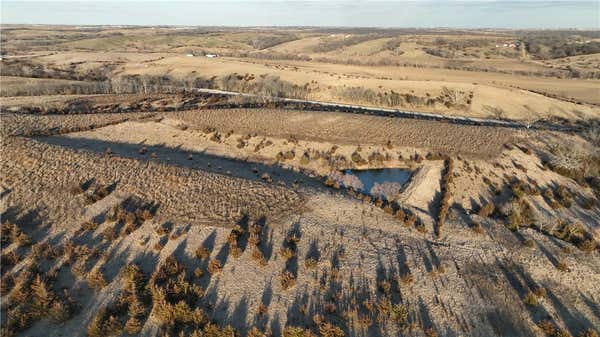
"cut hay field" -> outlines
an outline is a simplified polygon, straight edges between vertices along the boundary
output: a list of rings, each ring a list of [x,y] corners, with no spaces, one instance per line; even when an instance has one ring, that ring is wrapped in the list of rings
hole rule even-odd
[[[439,95],[444,87],[458,91],[474,93],[467,106],[460,107],[414,103],[392,104],[392,107],[463,116],[490,117],[501,112],[503,118],[526,120],[557,117],[568,119],[587,119],[599,115],[600,80],[594,77],[598,67],[595,53],[564,58],[547,59],[546,55],[505,45],[527,40],[529,44],[547,43],[543,33],[528,33],[505,31],[457,31],[438,29],[419,31],[402,30],[278,29],[191,28],[171,29],[167,27],[108,28],[93,30],[64,29],[64,34],[59,36],[47,27],[38,27],[38,31],[19,26],[8,26],[5,30],[9,39],[5,49],[18,54],[49,52],[53,55],[30,58],[45,67],[54,67],[83,74],[99,69],[110,72],[110,77],[135,74],[167,75],[185,78],[223,76],[234,74],[273,75],[297,85],[310,87],[310,99],[377,106],[384,104],[343,92],[353,88],[372,91],[368,95],[386,95],[392,92],[404,95],[416,95],[418,101]],[[583,41],[589,32],[556,38],[566,46]],[[216,53],[221,57],[211,59],[204,57],[204,53]],[[56,43],[45,43],[49,39]]]
[[[581,81],[523,77],[489,73],[478,73],[438,69],[425,69],[394,67],[367,67],[359,66],[322,64],[311,62],[289,61],[253,61],[225,58],[216,59],[192,58],[172,56],[150,64],[125,66],[124,73],[131,74],[155,74],[166,73],[176,76],[188,76],[195,74],[206,77],[227,75],[232,73],[245,74],[272,74],[301,86],[308,83],[314,88],[311,94],[312,99],[334,102],[351,103],[364,103],[358,99],[340,98],[335,95],[334,88],[347,87],[363,87],[380,93],[392,91],[412,93],[422,96],[439,94],[443,87],[474,92],[473,102],[468,110],[456,110],[448,109],[432,110],[427,107],[416,106],[412,109],[459,115],[482,117],[491,117],[488,107],[498,107],[505,111],[507,119],[525,119],[533,115],[546,118],[554,116],[566,118],[583,118],[597,116],[600,110],[597,106],[575,104],[528,91],[544,92],[595,104],[599,103],[600,80]]]

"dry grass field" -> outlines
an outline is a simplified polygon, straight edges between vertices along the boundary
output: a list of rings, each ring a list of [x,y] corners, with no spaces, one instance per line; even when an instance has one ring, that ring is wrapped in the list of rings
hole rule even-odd
[[[282,336],[286,337],[399,336],[595,337],[600,331],[600,125],[598,59],[592,45],[571,49],[581,40],[597,41],[596,32],[549,32],[422,30],[21,26],[3,27],[0,103],[1,336]],[[277,100],[277,97],[327,101],[459,116],[500,119],[507,124],[416,115],[398,116],[373,111]],[[358,173],[389,174],[400,171],[406,180],[381,180],[368,187]],[[250,94],[246,97],[198,91],[194,88],[218,89]],[[503,43],[527,41],[527,48],[503,47]]]
[[[207,29],[130,28],[80,29],[64,28],[61,35],[39,28],[8,26],[3,30],[6,41],[2,51],[18,60],[29,60],[34,64],[83,78],[97,72],[111,72],[115,75],[135,74],[150,75],[170,75],[181,78],[202,78],[221,77],[233,74],[258,76],[271,75],[300,86],[308,86],[308,97],[319,100],[412,109],[458,115],[488,117],[493,115],[490,111],[503,111],[503,117],[515,119],[539,118],[590,118],[598,114],[600,87],[598,63],[595,55],[599,38],[595,32],[574,33],[566,36],[560,32],[555,35],[531,32],[434,30],[417,32],[398,30],[333,30],[303,29],[271,30]],[[443,88],[472,95],[467,103],[457,106],[424,103],[428,98],[438,96]],[[388,95],[395,93],[417,96],[400,101],[384,102],[369,96]],[[369,90],[369,94],[349,92],[349,87]],[[562,49],[575,56],[554,58]],[[585,46],[573,51],[568,48],[578,44]],[[207,58],[202,55],[212,53],[221,57]]]

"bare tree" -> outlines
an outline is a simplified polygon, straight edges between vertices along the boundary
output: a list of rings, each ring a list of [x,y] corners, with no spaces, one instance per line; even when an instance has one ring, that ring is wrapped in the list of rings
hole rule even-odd
[[[583,157],[584,155],[579,147],[573,147],[567,148],[563,146],[557,146],[552,149],[552,153],[550,156],[549,161],[552,166],[556,168],[565,170],[570,171],[576,171],[581,169],[583,165]]]
[[[527,129],[529,129],[539,121],[542,119],[537,115],[528,115],[523,121]]]
[[[503,119],[505,114],[504,110],[502,108],[494,106],[486,105],[484,105],[483,108],[484,111],[491,114],[493,116],[497,119]]]

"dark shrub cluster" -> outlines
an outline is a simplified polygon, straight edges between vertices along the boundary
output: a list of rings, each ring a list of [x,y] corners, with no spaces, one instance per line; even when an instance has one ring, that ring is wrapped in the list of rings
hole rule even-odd
[[[310,90],[307,86],[299,85],[280,79],[278,76],[265,74],[261,75],[257,78],[253,75],[246,74],[244,75],[235,73],[224,76],[219,79],[218,87],[224,90],[248,93],[266,97],[278,97],[302,99],[307,98]]]
[[[109,185],[101,185],[96,187],[92,192],[85,195],[85,200],[87,204],[92,204],[100,200],[101,200],[110,194],[114,188],[112,184],[107,184]]]
[[[336,90],[335,95],[340,98],[354,102],[363,102],[371,105],[393,107],[419,107],[440,105],[449,108],[467,109],[472,103],[474,92],[465,92],[444,87],[440,95],[433,97],[428,94],[425,96],[420,96],[409,93],[400,93],[392,90],[381,93],[364,87],[343,87]]]
[[[240,247],[240,241],[242,237],[247,232],[237,223],[231,231],[227,239],[229,247],[229,253],[235,258],[240,257],[243,251]]]
[[[252,257],[259,265],[264,266],[268,263],[261,248],[262,235],[263,229],[262,221],[254,221],[249,227],[249,233],[248,242],[252,247]]]
[[[591,232],[587,231],[582,224],[578,223],[568,223],[563,221],[549,233],[559,239],[569,242],[573,244],[583,251],[588,252],[592,252],[596,250],[599,246],[598,242],[594,238]]]
[[[351,160],[357,165],[362,166],[360,165],[365,165],[368,163],[361,155],[357,150],[351,154]]]
[[[452,158],[447,158],[444,163],[444,169],[442,174],[441,189],[441,197],[440,208],[436,223],[436,228],[435,233],[437,236],[441,235],[441,229],[444,225],[448,212],[450,205],[450,200],[452,196],[452,191],[451,191],[453,179],[453,172],[454,164]]]
[[[283,289],[286,290],[291,288],[295,285],[297,276],[297,272],[298,248],[297,246],[300,240],[300,236],[301,234],[297,228],[292,228],[288,233],[283,243],[283,247],[281,248],[280,255],[285,261],[285,267],[280,276],[280,282]]]
[[[106,214],[108,220],[113,221],[117,221],[118,225],[122,225],[122,231],[121,235],[128,235],[137,229],[144,222],[153,218],[158,208],[157,204],[150,202],[145,202],[137,198],[131,197],[112,207]]]
[[[0,239],[2,246],[9,245],[14,242],[16,242],[18,246],[24,246],[31,245],[32,241],[30,237],[19,228],[15,223],[6,222],[1,224],[0,231]]]
[[[385,37],[381,34],[361,34],[359,35],[353,35],[349,37],[345,37],[341,39],[327,39],[319,43],[314,49],[315,52],[319,52],[321,53],[333,51],[344,47],[353,45],[378,38]]]
[[[126,306],[122,303],[119,305],[113,305],[101,308],[97,313],[88,326],[87,332],[89,337],[115,337],[122,334],[124,326],[123,317],[126,311]]]
[[[187,273],[186,268],[173,256],[169,256],[151,277],[148,286],[151,292],[153,306],[152,313],[164,329],[173,332],[178,329],[183,325],[194,329],[198,329],[208,322],[207,316],[199,306],[199,301],[204,295],[204,290],[193,282],[191,278]]]
[[[49,319],[58,323],[68,320],[73,314],[76,308],[75,302],[72,300],[67,292],[63,292],[60,296],[55,293],[54,286],[56,275],[55,273],[43,273],[34,262],[21,271],[11,282],[13,286],[6,303],[3,303],[3,310],[6,309],[6,315],[3,319],[2,331],[3,335],[10,336],[29,327],[35,322],[44,319]]]
[[[490,201],[491,202],[487,202],[482,206],[481,206],[477,214],[482,217],[488,217],[494,212],[495,208],[495,207],[494,203]]]

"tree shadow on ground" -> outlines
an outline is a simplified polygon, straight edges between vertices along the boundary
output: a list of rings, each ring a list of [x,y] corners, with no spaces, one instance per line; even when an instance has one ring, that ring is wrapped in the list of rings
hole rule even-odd
[[[531,277],[522,267],[515,263],[509,261],[508,263],[500,260],[501,259],[496,259],[496,264],[512,288],[516,293],[518,299],[522,302],[525,296],[533,292],[538,286]],[[549,313],[541,306],[522,305],[527,311],[532,320],[536,322],[549,317]]]
[[[255,315],[253,323],[256,327],[264,331],[268,327],[269,317],[268,309],[271,303],[273,295],[272,283],[270,279],[269,281],[263,290],[261,297],[260,304],[260,308],[266,308],[267,312],[259,312]]]
[[[158,161],[171,165],[211,172],[217,174],[258,181],[264,181],[261,173],[267,173],[271,176],[282,180],[288,185],[297,182],[314,190],[332,193],[336,191],[323,185],[321,181],[301,173],[279,167],[275,165],[268,165],[209,154],[204,152],[190,151],[183,151],[179,149],[162,145],[148,145],[144,146],[151,155],[145,154],[140,154],[140,145],[132,143],[114,142],[110,141],[78,137],[48,136],[50,137],[38,137],[37,139],[48,144],[61,146],[77,150],[82,149],[93,152],[103,154],[110,148],[113,155],[141,160]]]
[[[593,327],[593,324],[580,312],[576,310],[572,312],[567,308],[557,296],[552,287],[546,287],[547,298],[549,299],[552,305],[555,309],[558,315],[565,325],[567,329],[572,336],[578,336],[587,329]]]

